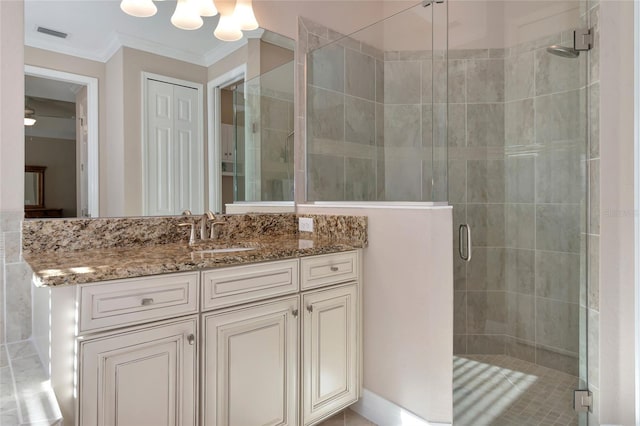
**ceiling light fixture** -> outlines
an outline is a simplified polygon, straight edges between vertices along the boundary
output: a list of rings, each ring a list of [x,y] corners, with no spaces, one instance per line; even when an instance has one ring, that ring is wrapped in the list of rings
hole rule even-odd
[[[171,23],[176,27],[185,30],[195,30],[201,27],[204,22],[201,17],[197,6],[195,0],[178,0],[175,11],[171,18]]]
[[[29,107],[25,107],[24,121],[24,125],[27,126],[32,126],[36,123],[36,119],[34,117],[35,113],[34,109]]]
[[[237,0],[237,1],[233,16],[239,25],[241,30],[249,31],[257,29],[259,26],[254,14],[252,7],[252,0]]]
[[[130,15],[136,17],[149,17],[155,15],[157,12],[157,8],[152,0],[122,0],[120,6],[121,10]]]
[[[219,13],[213,1],[214,0],[192,0],[196,2],[198,10],[200,16],[207,17],[214,16]]]
[[[241,39],[243,35],[239,25],[237,21],[235,20],[233,15],[225,15],[221,14],[218,24],[214,32],[215,37],[223,41],[236,41]]]
[[[237,0],[232,13],[221,12],[214,34],[217,38],[223,41],[236,41],[242,38],[242,30],[249,31],[257,29],[259,25],[255,17],[252,5],[252,0]],[[202,17],[214,16],[219,13],[214,0],[177,0],[176,8],[171,18],[171,22],[175,27],[186,30],[194,30],[202,27],[203,23]],[[152,0],[121,0],[120,8],[129,15],[137,17],[149,17],[156,14],[157,8]]]

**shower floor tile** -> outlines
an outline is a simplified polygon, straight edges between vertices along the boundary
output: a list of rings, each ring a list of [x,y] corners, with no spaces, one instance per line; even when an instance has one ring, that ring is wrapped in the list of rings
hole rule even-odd
[[[455,426],[463,426],[498,425],[502,426],[547,425],[578,425],[578,417],[573,408],[573,391],[578,385],[578,378],[561,372],[504,355],[465,355],[454,357],[453,412]]]

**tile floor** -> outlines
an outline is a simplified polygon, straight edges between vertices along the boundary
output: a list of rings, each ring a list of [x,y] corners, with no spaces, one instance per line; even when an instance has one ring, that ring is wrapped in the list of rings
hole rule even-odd
[[[0,426],[10,426],[27,424],[50,425],[60,424],[61,415],[47,376],[34,346],[30,340],[0,345]]]
[[[347,409],[339,413],[319,424],[318,426],[378,426],[351,410],[347,408]]]
[[[553,425],[578,425],[578,419],[572,407],[572,392],[578,385],[578,378],[557,371],[503,355],[467,355],[454,357],[454,426],[471,426],[494,425],[498,426]],[[22,405],[25,397],[34,396],[42,398],[41,383],[45,378],[39,368],[39,360],[34,348],[29,341],[8,345],[0,345],[0,424],[6,426],[19,424],[21,414],[24,421],[44,419],[29,419],[30,410],[23,406],[18,407],[18,400]],[[319,426],[377,426],[349,408],[323,422]],[[55,418],[54,413],[39,413],[36,417]]]
[[[543,425],[578,425],[578,418],[572,407],[573,390],[578,387],[578,378],[557,371],[504,355],[467,355],[454,357],[454,426],[478,426],[485,425],[508,426]]]

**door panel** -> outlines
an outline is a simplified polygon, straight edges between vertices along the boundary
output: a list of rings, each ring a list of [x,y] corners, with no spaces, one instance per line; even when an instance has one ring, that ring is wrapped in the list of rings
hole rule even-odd
[[[187,426],[196,424],[197,400],[197,346],[188,343],[188,335],[197,335],[197,318],[182,321],[80,342],[80,364],[79,387],[82,391],[79,397],[79,424],[83,426],[99,425],[150,426]]]
[[[357,286],[353,284],[346,286],[304,294],[303,299],[304,314],[303,321],[303,387],[304,425],[311,424],[335,412],[356,401],[358,397],[357,374]]]
[[[203,187],[204,154],[199,142],[199,128],[201,124],[198,118],[198,93],[195,89],[174,85],[173,87],[175,115],[174,122],[174,136],[177,142],[177,151],[176,192],[177,196],[176,205],[177,213],[187,209],[197,212],[204,212]]]
[[[144,155],[146,155],[144,181],[145,202],[144,213],[150,215],[176,215],[187,209],[196,214],[204,211],[204,157],[200,115],[199,94],[197,89],[154,80],[146,79],[147,91],[146,117],[147,123]]]
[[[205,345],[203,356],[203,424],[212,426],[261,425],[297,425],[298,321],[297,319],[298,296],[281,300],[207,315],[203,318]]]

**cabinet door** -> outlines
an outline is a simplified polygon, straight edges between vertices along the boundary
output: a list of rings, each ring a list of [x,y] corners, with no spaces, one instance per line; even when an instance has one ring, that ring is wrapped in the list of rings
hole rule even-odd
[[[80,342],[79,407],[78,424],[82,426],[100,425],[137,426],[163,426],[196,425],[197,409],[197,316],[184,320],[107,336],[94,338]]]
[[[358,342],[357,285],[353,284],[320,291],[303,294],[303,347],[302,351],[303,379],[303,425],[313,424],[356,401],[358,397]]]
[[[230,426],[297,425],[298,320],[299,296],[263,303],[203,316],[204,337],[203,366],[203,425],[218,426]]]

